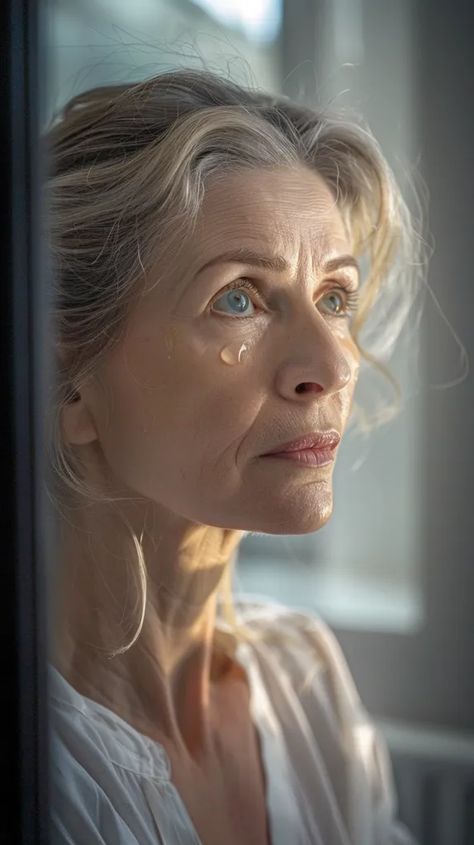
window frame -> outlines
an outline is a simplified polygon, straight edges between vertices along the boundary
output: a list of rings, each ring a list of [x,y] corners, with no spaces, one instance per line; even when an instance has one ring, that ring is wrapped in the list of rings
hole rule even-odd
[[[2,568],[3,597],[2,634],[3,689],[1,701],[7,758],[4,768],[8,773],[3,790],[2,832],[8,841],[22,843],[48,843],[48,770],[49,750],[46,699],[46,630],[44,569],[41,565],[41,539],[46,527],[41,510],[41,458],[42,454],[41,411],[46,372],[42,352],[44,310],[41,302],[39,216],[38,206],[41,163],[38,152],[40,103],[42,72],[39,59],[40,23],[37,4],[31,0],[4,0],[0,7],[3,71],[0,87],[2,119],[0,123],[0,211],[2,222],[2,370],[4,404],[2,450],[6,494],[1,511],[4,564]]]

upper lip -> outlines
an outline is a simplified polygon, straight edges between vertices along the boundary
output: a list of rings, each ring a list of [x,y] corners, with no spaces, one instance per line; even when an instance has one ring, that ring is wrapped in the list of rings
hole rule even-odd
[[[330,430],[311,432],[296,439],[281,444],[264,454],[272,454],[291,451],[297,451],[307,449],[315,449],[335,447],[340,442],[341,436],[334,428]]]

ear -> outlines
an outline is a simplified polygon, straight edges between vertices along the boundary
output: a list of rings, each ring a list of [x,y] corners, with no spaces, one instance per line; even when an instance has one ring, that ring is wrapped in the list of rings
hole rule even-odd
[[[86,444],[94,441],[98,439],[98,435],[93,416],[80,392],[77,392],[74,397],[62,410],[62,416],[61,420],[62,430],[65,438],[68,443],[78,445]]]

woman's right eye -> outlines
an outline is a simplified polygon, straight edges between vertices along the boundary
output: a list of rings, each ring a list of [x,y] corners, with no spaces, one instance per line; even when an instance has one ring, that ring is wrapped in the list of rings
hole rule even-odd
[[[221,313],[225,313],[230,316],[235,316],[250,317],[254,315],[255,309],[252,301],[246,289],[258,295],[258,291],[252,283],[247,280],[239,280],[230,284],[225,292],[215,299],[212,304],[212,309]],[[215,306],[220,302],[223,304],[217,310]],[[252,310],[248,311],[250,305]]]

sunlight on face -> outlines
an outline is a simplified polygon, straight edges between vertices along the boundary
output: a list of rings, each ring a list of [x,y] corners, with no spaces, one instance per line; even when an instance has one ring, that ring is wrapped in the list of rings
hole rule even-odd
[[[342,435],[349,416],[360,357],[350,334],[350,306],[358,286],[358,273],[350,254],[350,243],[332,195],[319,175],[303,168],[266,171],[245,170],[214,182],[208,188],[196,229],[177,249],[174,260],[156,267],[153,289],[140,299],[130,319],[126,337],[107,359],[100,376],[105,389],[92,392],[93,413],[104,458],[117,485],[147,497],[168,511],[198,523],[270,533],[305,533],[319,529],[332,513],[332,478],[334,462],[321,467],[263,455],[277,446],[311,432],[334,429]]]

